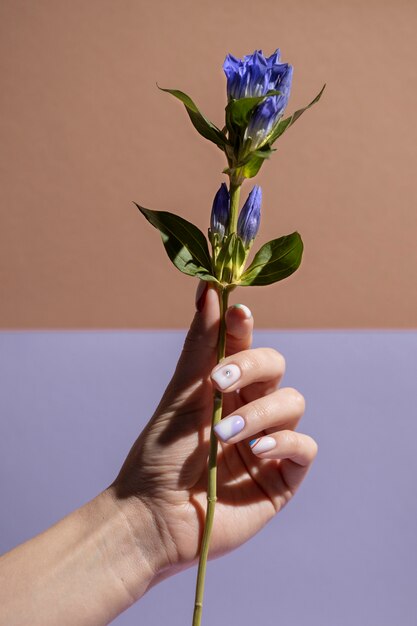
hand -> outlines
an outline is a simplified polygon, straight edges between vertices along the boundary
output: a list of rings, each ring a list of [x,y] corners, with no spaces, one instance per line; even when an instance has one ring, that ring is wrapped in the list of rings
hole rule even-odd
[[[293,388],[277,389],[285,370],[285,358],[272,348],[251,349],[253,319],[247,308],[229,307],[226,316],[226,358],[216,368],[216,350],[220,314],[216,290],[210,285],[200,298],[200,311],[196,312],[174,374],[154,415],[133,446],[113,486],[118,498],[129,501],[129,520],[135,532],[135,500],[145,503],[153,518],[166,556],[166,569],[161,578],[189,566],[197,560],[205,517],[207,482],[207,461],[214,386],[220,388],[233,380],[229,387],[224,390],[223,419],[216,431],[220,440],[218,462],[218,493],[209,556],[215,557],[234,549],[255,534],[291,499],[310,467],[317,453],[317,445],[311,437],[294,431],[304,411],[304,398]]]
[[[198,558],[206,511],[207,463],[214,388],[224,386],[224,418],[216,428],[220,441],[218,461],[218,498],[214,517],[209,556],[218,556],[236,547],[251,537],[288,502],[306,474],[317,452],[315,440],[294,430],[304,410],[304,399],[295,389],[277,389],[284,372],[284,358],[271,348],[250,349],[253,321],[246,308],[230,307],[226,314],[226,358],[216,366],[219,308],[217,292],[211,286],[201,298],[174,375],[154,415],[135,443],[114,483],[95,498],[70,514],[50,528],[0,557],[0,623],[21,626],[27,623],[28,615],[33,626],[45,626],[75,624],[105,626],[161,579],[193,564]]]

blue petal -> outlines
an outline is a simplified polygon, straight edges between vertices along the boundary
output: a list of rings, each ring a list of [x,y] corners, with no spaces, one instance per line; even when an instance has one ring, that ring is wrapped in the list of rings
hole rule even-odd
[[[269,58],[268,56],[267,62],[269,67],[273,67],[272,66],[280,61],[280,49],[276,49],[276,50]]]
[[[280,50],[276,49],[274,53],[267,58],[263,55],[262,50],[255,50],[252,54],[244,56],[243,59],[239,59],[230,54],[227,54],[223,67],[227,80],[227,90],[228,98],[239,99],[245,97],[249,97],[265,95],[269,90],[277,90],[287,76],[289,65],[285,63],[280,63]]]
[[[233,73],[234,73],[238,72],[241,61],[232,55],[228,53],[225,60],[223,65],[223,69],[227,77],[228,77]]]

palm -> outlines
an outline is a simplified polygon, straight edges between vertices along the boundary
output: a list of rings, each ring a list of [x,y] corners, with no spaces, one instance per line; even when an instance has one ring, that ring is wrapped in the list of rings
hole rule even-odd
[[[185,567],[197,559],[204,527],[207,498],[207,461],[209,449],[214,387],[210,375],[216,363],[219,312],[217,294],[210,288],[204,312],[196,315],[188,335],[174,375],[154,415],[132,448],[115,483],[122,497],[136,496],[146,501],[154,516],[173,563]],[[282,453],[265,459],[252,452],[244,435],[234,445],[220,443],[218,454],[217,500],[210,544],[210,556],[217,556],[235,548],[261,529],[292,496],[305,475],[316,453],[316,443],[305,435],[297,434],[281,441]],[[264,348],[259,351],[251,366],[249,378],[242,374],[240,391],[229,391],[223,395],[223,417],[249,410],[249,404],[264,408],[258,427],[247,432],[277,436],[279,430],[292,434],[303,410],[303,400],[298,391],[285,395],[284,389],[276,390],[285,368],[282,357],[275,350],[273,356]],[[251,343],[253,321],[232,308],[226,313],[226,357],[233,355],[241,365],[252,356]]]
[[[133,449],[140,450],[140,462],[135,466],[140,467],[137,477],[140,493],[158,494],[157,514],[168,523],[170,534],[182,563],[197,559],[200,539],[204,527],[207,487],[207,459],[209,447],[213,387],[208,377],[203,381],[192,378],[184,389],[178,386],[178,380],[174,376],[153,418]],[[238,546],[262,528],[265,524],[288,499],[288,491],[283,480],[279,480],[279,461],[256,459],[245,442],[232,446],[220,442],[218,458],[218,481],[216,511],[210,546],[210,556],[217,556]],[[243,389],[240,393],[224,394],[223,415],[234,412],[247,401]],[[207,371],[215,364],[209,362]]]

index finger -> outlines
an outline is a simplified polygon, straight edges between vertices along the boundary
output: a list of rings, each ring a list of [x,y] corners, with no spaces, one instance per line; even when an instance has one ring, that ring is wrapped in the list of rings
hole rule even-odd
[[[253,327],[254,323],[253,316],[250,310],[246,305],[240,304],[234,304],[228,308],[225,315],[226,325],[226,336],[225,355],[228,356],[250,348],[252,343]]]

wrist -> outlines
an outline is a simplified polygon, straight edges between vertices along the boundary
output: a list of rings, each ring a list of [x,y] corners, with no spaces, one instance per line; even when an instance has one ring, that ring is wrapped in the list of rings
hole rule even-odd
[[[139,599],[152,586],[167,576],[172,565],[172,561],[165,547],[164,534],[158,521],[150,506],[143,500],[135,496],[121,497],[114,484],[103,491],[97,498],[112,523],[108,528],[108,538],[111,555],[110,562],[115,575],[122,581],[133,602]],[[119,539],[115,540],[115,531]]]

